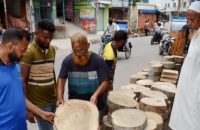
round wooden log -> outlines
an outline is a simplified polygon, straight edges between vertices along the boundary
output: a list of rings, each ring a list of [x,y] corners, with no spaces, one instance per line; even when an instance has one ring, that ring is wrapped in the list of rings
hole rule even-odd
[[[160,76],[148,76],[148,80],[149,79],[155,82],[160,81]]]
[[[102,130],[113,130],[113,128],[112,124],[108,121],[108,117],[106,116],[104,116],[103,119],[103,125],[101,129]]]
[[[179,71],[180,72],[182,65],[183,64],[178,63],[176,64],[175,65],[175,70]]]
[[[133,90],[123,89],[116,89],[111,91],[110,90],[109,95],[113,94],[118,95],[130,96],[131,98],[135,98],[136,95]]]
[[[144,130],[145,127],[147,123],[147,118],[146,114],[142,111],[137,109],[120,109],[112,113],[111,117],[114,130]]]
[[[148,87],[149,87],[150,89],[151,85],[155,82],[149,79],[144,79],[142,80],[138,80],[136,83],[143,86]]]
[[[148,77],[151,76],[161,76],[162,72],[158,72],[150,71],[149,70]]]
[[[174,62],[174,57],[172,56],[166,55],[168,56],[164,56],[164,57],[167,61],[171,61]]]
[[[99,126],[98,124],[99,114],[97,107],[92,103],[88,101],[78,100],[72,99],[74,100],[68,100],[63,103],[65,104],[60,106],[56,109],[54,121],[56,129],[57,130],[97,130]],[[87,121],[85,121],[86,117],[87,117]]]
[[[156,122],[157,126],[157,129],[155,130],[163,130],[163,120],[162,116],[157,113],[153,112],[149,112],[147,111],[145,112],[147,116],[147,119],[150,119]]]
[[[184,60],[184,57],[182,56],[173,55],[175,63],[181,63],[182,64]]]
[[[145,72],[141,71],[135,74],[138,75],[142,75],[146,77],[148,76],[148,72]]]
[[[155,72],[162,72],[163,68],[163,65],[159,63],[160,64],[155,64],[151,65],[150,70],[150,71]]]
[[[162,92],[167,95],[169,99],[173,99],[175,95],[176,91],[176,85],[173,84],[168,82],[156,82],[152,84],[152,89],[158,91]]]
[[[143,67],[142,72],[149,72],[149,69],[145,68],[144,69]]]
[[[128,84],[130,85],[125,85],[120,88],[123,89],[131,90],[136,94],[136,98],[134,98],[138,101],[140,98],[140,93],[143,91],[150,90],[150,88],[146,87],[136,84]]]
[[[168,99],[167,95],[164,94],[164,93],[157,91],[152,90],[149,90],[141,92],[141,98],[145,97],[156,98],[164,98],[162,99],[167,100]]]
[[[107,100],[107,105],[109,108],[109,112],[111,113],[116,110],[124,108],[137,108],[135,107],[139,104],[133,99],[133,97],[125,95],[111,94],[109,94]]]
[[[151,63],[149,64],[153,65],[156,64],[160,64],[162,62],[157,60],[153,60],[149,62]]]
[[[135,82],[142,79],[146,79],[147,77],[143,75],[139,75],[135,74],[131,76],[129,82],[132,83],[137,83]]]
[[[166,69],[174,69],[175,67],[175,62],[167,61],[163,61],[162,64],[163,64],[163,68]]]
[[[147,117],[147,124],[144,130],[157,130],[157,125],[155,121],[151,119],[148,119]]]
[[[139,103],[139,109],[144,111],[148,111],[155,112],[159,114],[164,118],[162,119],[166,119],[168,116],[167,106],[165,100],[161,98],[154,98],[144,97],[146,98],[142,98]]]

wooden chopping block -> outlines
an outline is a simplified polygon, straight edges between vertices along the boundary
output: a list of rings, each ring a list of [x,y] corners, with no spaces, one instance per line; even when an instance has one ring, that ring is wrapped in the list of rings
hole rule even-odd
[[[148,76],[148,72],[145,72],[141,71],[135,74],[138,75],[142,75],[146,77]]]
[[[147,112],[145,112],[147,116],[147,120],[150,119],[156,122],[157,126],[157,129],[155,130],[163,130],[163,120],[162,116],[157,113],[153,112],[145,111]]]
[[[149,62],[151,63],[149,64],[153,65],[156,64],[160,64],[162,62],[158,60],[153,60]]]
[[[171,61],[174,62],[174,56],[172,56],[166,55],[168,56],[164,56],[164,57],[167,61]]]
[[[149,90],[141,92],[141,98],[147,97],[154,98],[164,98],[162,99],[166,100],[168,99],[167,95],[164,94],[164,93],[157,91],[152,90]]]
[[[125,95],[111,94],[109,94],[107,98],[107,105],[109,108],[110,115],[113,111],[120,109],[125,108],[137,108],[135,107],[139,104],[133,99],[133,97]]]
[[[113,128],[112,124],[108,121],[108,117],[106,116],[104,116],[103,119],[103,125],[101,129],[102,130],[113,130]]]
[[[148,74],[148,78],[150,76],[161,76],[162,72],[155,72],[150,70]]]
[[[159,114],[164,118],[162,119],[167,119],[168,116],[167,105],[164,99],[162,98],[154,98],[144,97],[146,98],[142,98],[139,103],[139,109],[144,111],[148,111],[155,112]]]
[[[149,69],[145,68],[144,69],[143,67],[142,72],[149,72]]]
[[[147,124],[144,130],[157,130],[157,125],[155,121],[151,119],[148,119],[147,117]]]
[[[145,126],[146,128],[147,122],[147,118],[146,114],[142,111],[137,109],[120,109],[112,113],[111,117],[114,130],[144,130]]]
[[[130,96],[131,98],[135,98],[136,95],[133,90],[123,89],[116,89],[111,91],[110,90],[109,95],[113,94],[118,95]]]
[[[162,64],[163,64],[163,68],[166,69],[174,69],[175,67],[175,62],[167,61],[163,61]]]
[[[155,72],[162,72],[163,68],[163,65],[159,63],[160,64],[155,64],[151,65],[150,70],[150,71]]]
[[[99,114],[97,107],[92,103],[88,101],[79,100],[71,99],[73,100],[68,100],[63,103],[65,104],[60,106],[56,109],[54,121],[56,129],[57,130],[97,130],[99,126],[98,124]],[[85,120],[86,118],[87,116],[87,121]]]
[[[181,63],[182,64],[184,60],[184,57],[182,56],[173,55],[175,63]]]
[[[139,100],[140,99],[140,95],[142,91],[150,90],[151,89],[137,84],[128,84],[130,85],[125,85],[120,88],[123,89],[132,90],[136,95],[136,100]]]
[[[149,79],[155,82],[158,81],[160,81],[160,76],[148,76],[148,80]]]
[[[149,87],[150,89],[151,85],[155,82],[149,79],[144,79],[142,80],[138,80],[136,83],[143,86],[148,87]]]
[[[143,75],[139,75],[135,74],[131,76],[129,82],[132,83],[137,83],[135,82],[142,79],[146,79],[147,77]]]
[[[175,95],[176,91],[176,85],[173,84],[168,82],[156,82],[152,84],[152,89],[158,91],[162,92],[167,95],[169,99],[173,99]]]

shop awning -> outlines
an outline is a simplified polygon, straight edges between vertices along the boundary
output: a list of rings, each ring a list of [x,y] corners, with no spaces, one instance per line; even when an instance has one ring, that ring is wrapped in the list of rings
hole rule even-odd
[[[110,6],[111,2],[110,0],[98,0],[97,2],[101,4],[109,4]]]
[[[155,14],[159,13],[159,11],[155,9],[139,9],[139,12],[145,14]]]

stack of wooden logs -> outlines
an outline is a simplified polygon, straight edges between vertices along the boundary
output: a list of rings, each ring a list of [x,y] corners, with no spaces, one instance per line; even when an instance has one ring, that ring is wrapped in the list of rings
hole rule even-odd
[[[163,123],[168,119],[170,112],[172,104],[171,103],[176,91],[176,87],[175,85],[171,83],[161,82],[155,82],[150,85],[151,86],[145,86],[147,87],[137,84],[130,84],[122,86],[120,89],[109,92],[107,100],[107,105],[109,109],[109,112],[107,116],[104,116],[103,121],[103,125],[104,123],[102,130],[123,130],[121,129],[131,130],[135,129],[136,130],[163,130]]]
[[[150,69],[143,69],[130,77],[130,84],[126,85],[120,87],[120,89],[109,92],[107,100],[107,105],[109,109],[108,115],[103,118],[103,122],[104,126],[102,130],[134,130],[163,130],[163,124],[167,122],[169,118],[171,111],[172,106],[176,91],[176,85],[178,78],[179,74],[177,66],[181,66],[183,62],[183,57],[177,56],[165,56],[165,61],[151,61]],[[176,65],[180,63],[181,65]]]

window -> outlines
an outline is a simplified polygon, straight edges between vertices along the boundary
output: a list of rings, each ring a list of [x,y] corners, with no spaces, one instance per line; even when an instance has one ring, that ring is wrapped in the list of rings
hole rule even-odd
[[[184,2],[183,5],[184,8],[186,8],[186,2]]]
[[[176,3],[174,1],[173,6],[176,7]]]

